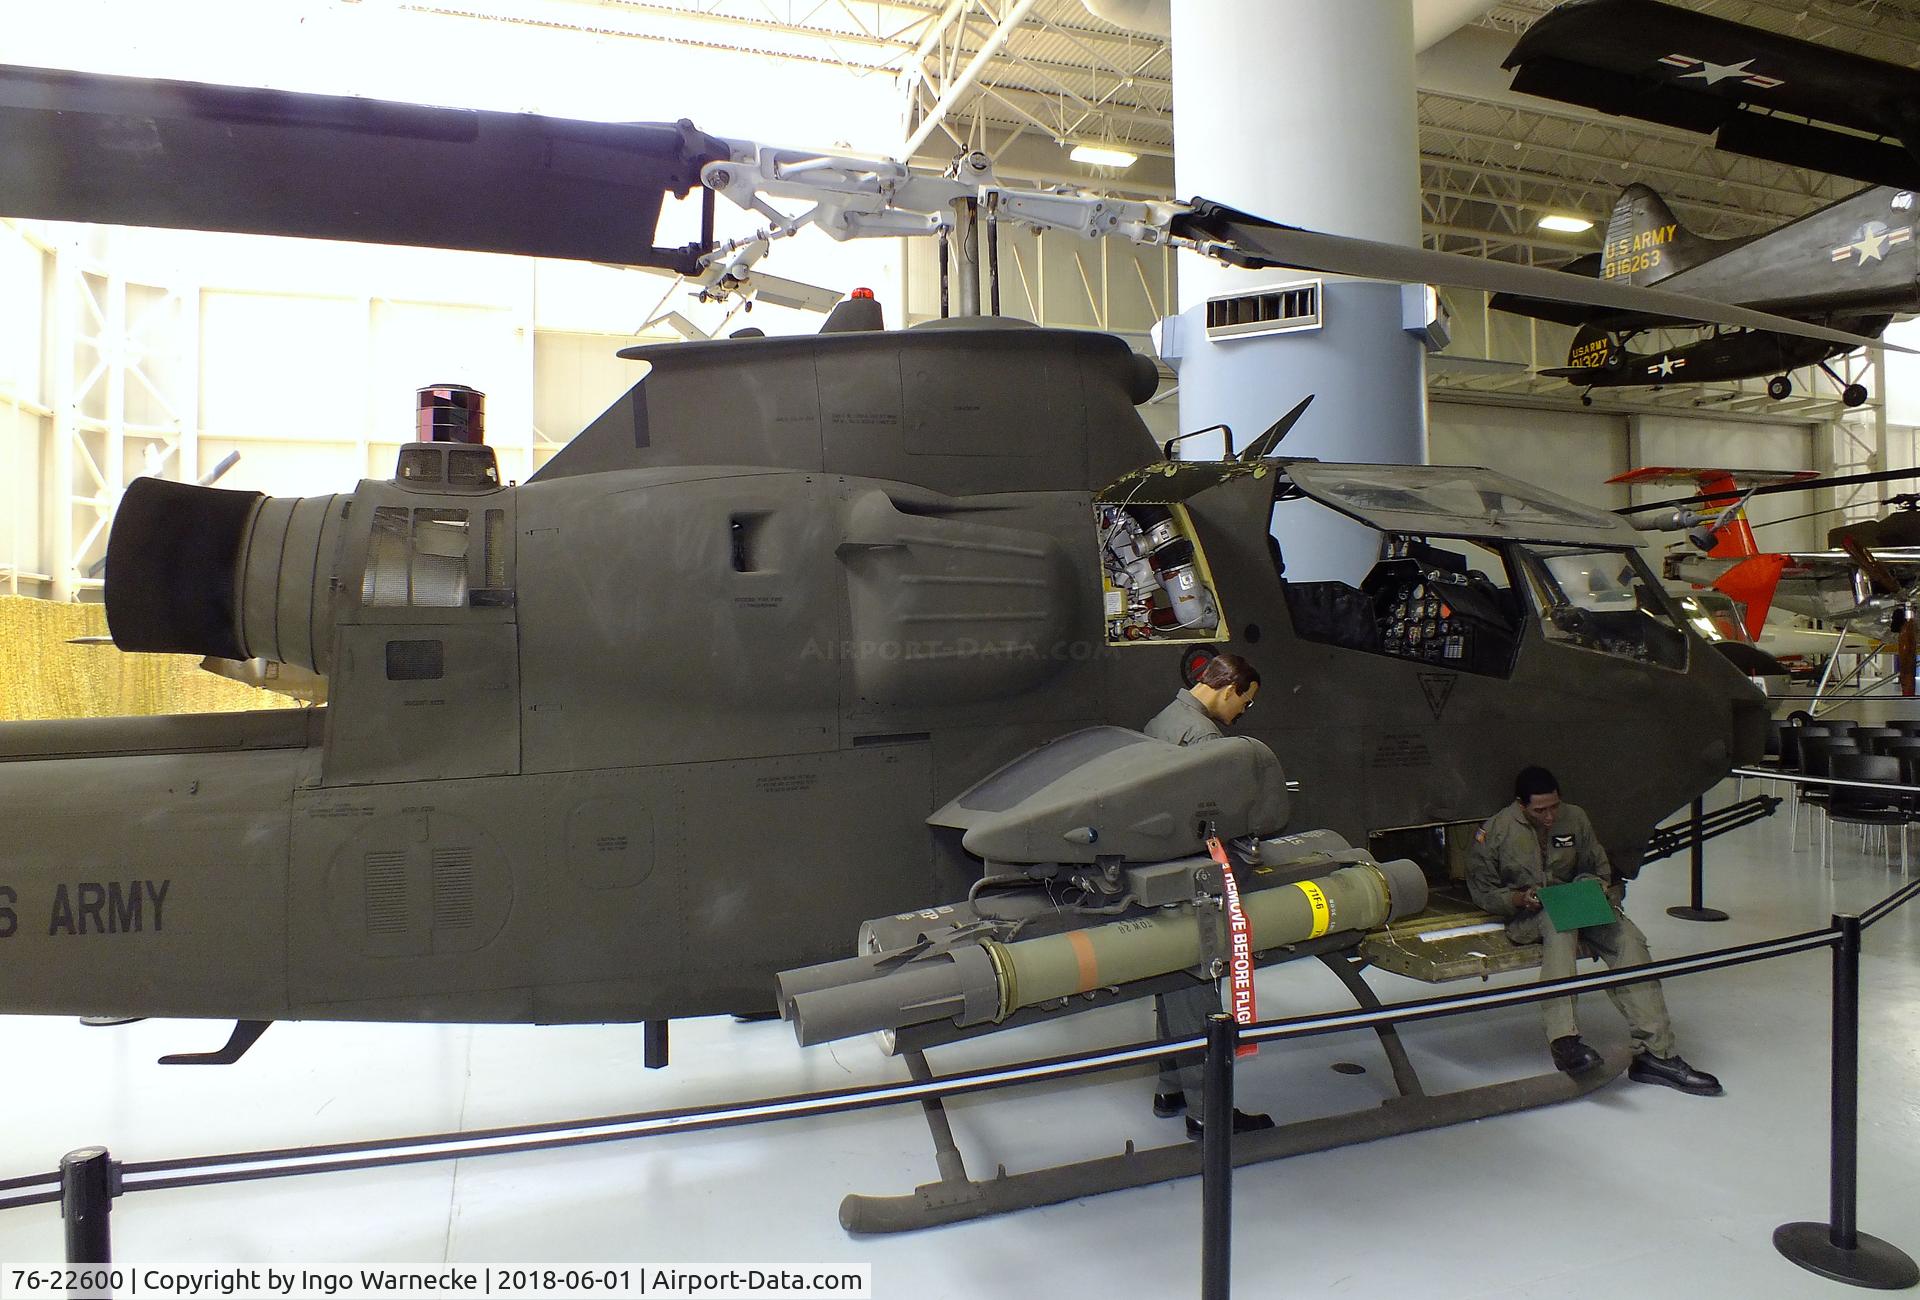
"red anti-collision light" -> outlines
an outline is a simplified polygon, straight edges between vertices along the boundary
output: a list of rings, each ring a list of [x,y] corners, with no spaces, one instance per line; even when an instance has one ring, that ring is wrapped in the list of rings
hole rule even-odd
[[[875,296],[872,289],[863,287],[859,287],[852,290],[849,296],[854,300],[873,300]]]
[[[484,394],[468,386],[459,384],[436,384],[417,390],[416,440],[423,442],[452,442],[480,444],[485,443]]]

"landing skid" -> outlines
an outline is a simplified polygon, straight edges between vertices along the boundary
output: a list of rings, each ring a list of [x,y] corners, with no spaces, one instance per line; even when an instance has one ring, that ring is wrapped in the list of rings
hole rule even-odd
[[[238,1020],[235,1024],[227,1043],[220,1049],[210,1052],[172,1054],[159,1058],[160,1065],[229,1065],[238,1062],[274,1022],[258,1020]]]
[[[894,1233],[945,1225],[1194,1176],[1200,1172],[1200,1145],[1190,1141],[1138,1151],[1130,1140],[1120,1154],[1009,1175],[1003,1164],[989,1180],[968,1177],[941,1099],[922,1102],[942,1177],[902,1196],[847,1195],[838,1210],[842,1227],[852,1233]],[[1400,1093],[1376,1108],[1292,1123],[1234,1136],[1233,1163],[1244,1166],[1571,1100],[1604,1086],[1625,1071],[1629,1057],[1622,1049],[1605,1054],[1603,1067],[1577,1077],[1555,1072],[1433,1096],[1426,1094],[1393,1026],[1375,1027]],[[1380,1005],[1359,975],[1359,964],[1335,953],[1321,956],[1366,1010]],[[904,1053],[915,1080],[933,1078],[921,1051]]]

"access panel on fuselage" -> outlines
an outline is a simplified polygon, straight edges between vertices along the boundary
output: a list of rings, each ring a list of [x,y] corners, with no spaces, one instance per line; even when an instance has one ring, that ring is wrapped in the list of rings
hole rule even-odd
[[[289,976],[294,1015],[312,1018],[572,1022],[682,1016],[771,1005],[775,971],[850,953],[858,924],[871,916],[936,902],[925,819],[931,799],[928,747],[923,741],[763,760],[303,791],[294,801]]]
[[[706,1010],[773,1007],[773,972],[852,955],[860,921],[939,902],[926,817],[932,809],[931,745],[921,740],[865,745],[831,754],[690,766],[676,774],[676,788],[686,836],[675,878],[683,962],[676,976],[690,984],[683,995]]]
[[[283,1014],[289,797],[296,784],[315,777],[317,749],[270,749],[221,753],[185,753],[16,761],[0,765],[0,823],[8,828],[0,866],[0,1013],[274,1018]]]
[[[840,693],[836,649],[843,633],[845,596],[834,551],[838,541],[837,481],[821,475],[731,470],[633,470],[531,483],[520,490],[519,589],[523,770],[556,772],[826,750],[837,745]]]

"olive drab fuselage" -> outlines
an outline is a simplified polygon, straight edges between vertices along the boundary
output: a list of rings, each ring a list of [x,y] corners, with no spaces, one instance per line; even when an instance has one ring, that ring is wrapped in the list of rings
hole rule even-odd
[[[526,484],[505,486],[451,467],[280,507],[214,493],[145,520],[130,492],[109,564],[109,610],[121,645],[211,638],[327,671],[324,711],[0,726],[0,1013],[551,1022],[649,1019],[771,1006],[774,972],[845,955],[862,919],[962,896],[983,867],[928,815],[1002,765],[1062,734],[1100,723],[1140,728],[1180,686],[1185,644],[1109,642],[1097,495],[1160,455],[1133,406],[1152,389],[1126,345],[1106,335],[958,322],[946,328],[642,348],[653,370]],[[1506,671],[1480,672],[1299,636],[1267,534],[1284,463],[1274,460],[1189,496],[1178,512],[1218,607],[1208,645],[1249,657],[1264,677],[1259,704],[1234,730],[1270,745],[1293,782],[1292,828],[1328,827],[1360,845],[1372,830],[1482,819],[1501,806],[1518,767],[1544,761],[1581,797],[1609,848],[1632,851],[1660,820],[1759,751],[1765,704],[1720,658],[1690,636],[1677,667],[1595,652],[1552,635],[1536,614],[1515,621]],[[151,576],[115,610],[114,574]]]

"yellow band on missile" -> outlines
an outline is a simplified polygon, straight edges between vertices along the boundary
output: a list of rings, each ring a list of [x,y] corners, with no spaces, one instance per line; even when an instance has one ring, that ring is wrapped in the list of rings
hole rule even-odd
[[[1308,938],[1317,938],[1327,933],[1331,920],[1331,911],[1326,895],[1317,883],[1310,881],[1301,881],[1295,883],[1307,899],[1312,913],[1312,923]]]

